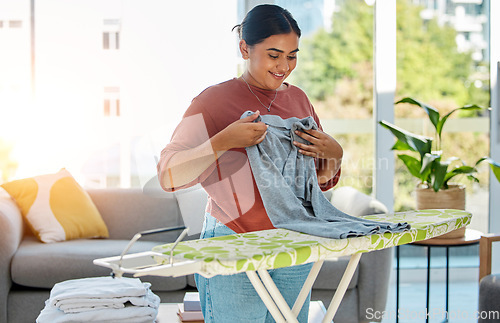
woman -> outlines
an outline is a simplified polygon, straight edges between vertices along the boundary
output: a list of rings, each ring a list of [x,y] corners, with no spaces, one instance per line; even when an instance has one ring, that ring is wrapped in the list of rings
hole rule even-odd
[[[172,191],[201,183],[209,195],[201,238],[205,238],[274,228],[267,214],[248,163],[245,147],[256,145],[263,141],[267,133],[267,124],[256,122],[259,115],[270,114],[279,116],[284,119],[293,117],[302,118],[312,116],[319,126],[319,120],[305,93],[297,87],[284,82],[296,66],[301,32],[295,20],[287,10],[275,5],[259,5],[251,10],[237,28],[240,37],[239,48],[247,68],[240,77],[207,88],[194,99],[176,130],[171,141],[162,152],[158,168],[160,183],[165,190]],[[196,283],[199,291],[205,322],[274,322],[245,274],[218,276],[209,279],[196,275]],[[322,131],[318,129],[296,134],[307,141],[309,145],[294,142],[300,153],[317,158],[318,183],[323,191],[333,187],[338,181],[343,150],[336,140]],[[271,270],[270,274],[290,306],[292,306],[311,268],[310,264]],[[308,306],[307,301],[298,317],[300,322],[307,322]],[[255,111],[253,115],[240,119],[243,113],[248,110]]]

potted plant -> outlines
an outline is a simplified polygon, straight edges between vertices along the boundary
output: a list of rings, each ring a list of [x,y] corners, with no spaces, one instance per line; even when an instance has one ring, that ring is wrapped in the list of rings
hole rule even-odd
[[[443,153],[441,144],[444,125],[450,116],[455,112],[461,110],[473,111],[485,109],[476,105],[468,105],[455,109],[443,116],[433,107],[410,97],[405,97],[394,104],[408,103],[424,109],[435,130],[436,139],[412,133],[386,121],[380,121],[379,124],[391,131],[397,140],[391,150],[415,152],[410,155],[402,152],[399,156],[410,173],[420,181],[417,187],[417,209],[423,209],[438,208],[465,209],[465,186],[450,182],[458,175],[466,175],[471,181],[480,182],[475,175],[478,171],[477,166],[481,163],[485,162],[489,163],[495,177],[500,181],[500,164],[488,157],[480,157],[473,166],[469,166],[461,158],[447,156]],[[445,236],[451,238],[463,235],[466,229],[451,233]]]

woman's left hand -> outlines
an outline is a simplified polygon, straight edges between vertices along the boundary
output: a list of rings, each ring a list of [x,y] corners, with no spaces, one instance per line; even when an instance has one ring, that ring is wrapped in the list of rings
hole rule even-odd
[[[299,131],[295,131],[295,134],[311,143],[309,145],[300,143],[296,141],[292,143],[299,148],[299,152],[305,155],[318,158],[325,159],[341,159],[343,154],[342,146],[337,142],[334,138],[322,131],[318,130],[311,129],[306,132]]]

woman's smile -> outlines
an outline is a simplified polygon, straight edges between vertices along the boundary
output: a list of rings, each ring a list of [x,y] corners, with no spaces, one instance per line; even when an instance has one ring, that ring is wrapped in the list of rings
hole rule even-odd
[[[275,78],[279,80],[284,81],[285,74],[284,73],[280,74],[281,73],[276,73],[270,72]]]
[[[299,41],[299,36],[294,32],[272,35],[261,42],[251,46],[247,45],[243,39],[240,43],[240,49],[245,59],[247,59],[247,70],[244,76],[248,83],[259,88],[269,90],[275,90],[280,88],[285,80],[295,68],[297,63],[297,56]]]

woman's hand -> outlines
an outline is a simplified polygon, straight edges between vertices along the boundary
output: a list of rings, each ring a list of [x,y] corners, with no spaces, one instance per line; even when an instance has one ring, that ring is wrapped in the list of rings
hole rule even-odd
[[[343,154],[342,146],[337,142],[334,138],[327,134],[322,131],[318,130],[311,129],[306,132],[299,131],[295,131],[295,134],[311,143],[309,145],[301,143],[294,141],[293,144],[299,148],[299,152],[305,155],[318,158],[325,159],[341,159]]]
[[[299,148],[299,152],[305,155],[318,158],[318,171],[317,175],[319,184],[323,184],[327,182],[337,174],[341,165],[343,154],[343,150],[339,143],[332,137],[322,131],[310,129],[306,132],[296,131],[295,134],[311,143],[309,145],[300,143],[295,141],[292,143]]]
[[[245,148],[259,143],[263,141],[267,133],[268,126],[262,122],[253,123],[253,122],[260,114],[259,110],[254,114],[238,120],[232,123],[213,137],[211,140],[214,151],[226,151],[235,148]]]

